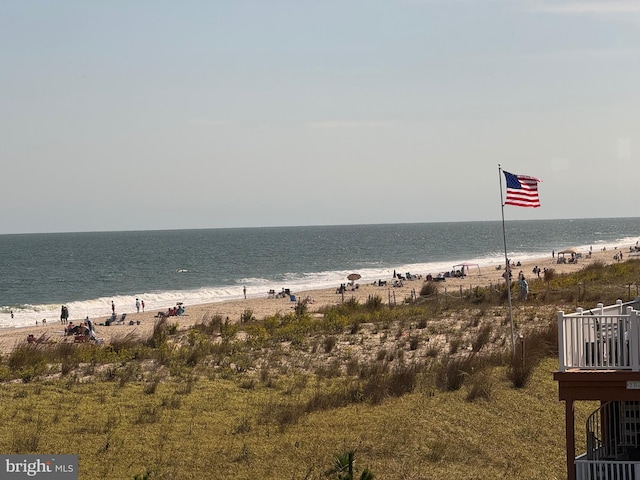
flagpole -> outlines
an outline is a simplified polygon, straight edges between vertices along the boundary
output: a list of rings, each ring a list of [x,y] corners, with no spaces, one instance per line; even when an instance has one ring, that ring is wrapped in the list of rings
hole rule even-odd
[[[506,236],[504,212],[504,208],[502,184],[502,172],[501,165],[498,163],[499,171],[500,196],[502,223],[504,250],[506,270],[505,271],[505,278],[507,290],[509,313],[510,329],[512,353],[515,356],[515,346],[514,329],[512,305],[511,290],[511,273],[507,250]]]

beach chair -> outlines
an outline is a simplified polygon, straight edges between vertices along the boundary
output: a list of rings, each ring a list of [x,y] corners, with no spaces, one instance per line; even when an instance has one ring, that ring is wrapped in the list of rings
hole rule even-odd
[[[117,321],[118,324],[124,324],[125,322],[125,321],[127,314],[125,313],[123,313],[120,319],[120,320]]]
[[[117,317],[117,316],[114,312],[105,322],[105,326],[109,326],[115,323],[116,323]]]
[[[292,294],[288,295],[290,296],[290,301],[292,302],[296,302],[296,296]]]

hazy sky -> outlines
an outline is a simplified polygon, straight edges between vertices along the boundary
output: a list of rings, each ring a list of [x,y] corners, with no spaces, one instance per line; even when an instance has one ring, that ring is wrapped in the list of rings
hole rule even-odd
[[[496,220],[501,216],[499,163],[508,172],[541,177],[539,210],[505,206],[505,219],[523,219],[639,216],[640,132],[640,1],[430,0],[369,0],[53,1],[3,0],[0,4],[0,154],[3,176],[0,207],[0,233]]]

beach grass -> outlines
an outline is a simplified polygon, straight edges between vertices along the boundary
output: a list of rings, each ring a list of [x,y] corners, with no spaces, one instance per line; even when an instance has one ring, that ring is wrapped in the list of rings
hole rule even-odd
[[[356,477],[367,469],[378,479],[425,479],[566,478],[565,459],[564,405],[557,400],[557,387],[551,375],[557,367],[555,311],[574,309],[578,301],[611,303],[634,296],[640,277],[640,261],[593,266],[571,274],[555,274],[529,282],[535,295],[527,302],[515,304],[516,327],[523,337],[512,356],[504,289],[479,287],[457,298],[432,292],[390,307],[375,299],[361,303],[353,301],[314,313],[302,309],[257,320],[249,311],[241,323],[230,323],[215,315],[206,315],[185,331],[165,321],[158,321],[148,339],[125,336],[107,346],[38,343],[19,345],[1,361],[0,451],[7,453],[78,453],[81,479],[186,478],[233,479],[309,479],[338,478],[338,472],[329,473],[339,457],[354,451]],[[577,425],[595,407],[589,402],[577,402]],[[577,444],[583,440],[577,427]]]

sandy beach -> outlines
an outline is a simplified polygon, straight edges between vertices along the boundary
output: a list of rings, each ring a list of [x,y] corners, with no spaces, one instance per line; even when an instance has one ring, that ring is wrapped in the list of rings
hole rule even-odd
[[[245,311],[250,310],[254,318],[261,319],[278,313],[283,315],[293,311],[295,304],[289,297],[271,299],[265,291],[264,297],[192,306],[186,305],[185,315],[169,317],[169,321],[177,323],[183,329],[201,321],[206,316],[220,315],[231,322],[238,322]],[[390,301],[399,304],[414,294],[418,296],[428,272],[414,272],[423,276],[421,279],[404,281],[401,287],[392,287],[394,278],[382,279],[387,281],[387,286],[381,286],[359,283],[357,289],[347,291],[342,294],[335,292],[340,285],[327,289],[298,292],[291,292],[299,299],[313,299],[308,305],[309,312],[317,312],[321,307],[339,304],[353,298],[364,304],[370,295],[378,295],[386,304]],[[525,262],[513,268],[514,279],[521,269],[527,279],[533,279],[535,275],[532,271],[536,265],[542,270],[552,268],[558,273],[565,273],[579,270],[596,261],[606,264],[615,262],[614,255],[621,251],[624,261],[628,258],[630,247],[626,246],[617,250],[597,251],[592,252],[591,258],[587,258],[587,252],[582,252],[582,256],[577,263],[557,263],[556,257],[551,257],[551,251],[547,257]],[[108,317],[90,319],[96,324],[96,334],[107,345],[112,338],[133,334],[140,338],[146,338],[151,334],[158,310],[137,313],[133,304],[130,312],[118,311],[118,317],[127,312],[126,322],[121,325],[102,326]],[[465,290],[478,286],[498,285],[505,281],[502,279],[503,270],[494,266],[481,266],[479,273],[477,268],[471,267],[467,276],[459,278],[453,277],[437,283],[439,293],[459,294],[461,288]],[[43,337],[53,341],[70,341],[70,337],[64,337],[63,332],[64,326],[58,322],[50,322],[45,325],[0,330],[0,351],[5,355],[17,345],[26,341],[27,335],[32,334],[36,337]],[[83,319],[71,319],[72,322],[77,323]],[[134,325],[129,325],[129,321],[133,321]]]

